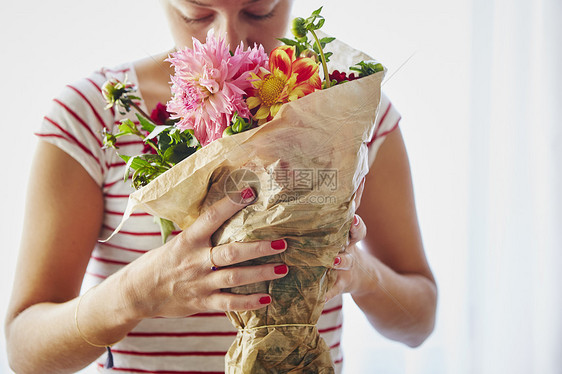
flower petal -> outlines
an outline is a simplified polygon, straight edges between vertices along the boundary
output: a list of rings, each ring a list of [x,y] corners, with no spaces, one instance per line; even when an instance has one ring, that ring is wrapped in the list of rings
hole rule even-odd
[[[247,104],[249,109],[252,109],[260,105],[262,102],[259,97],[248,97],[246,100]]]
[[[283,104],[281,103],[277,103],[273,105],[272,105],[270,110],[272,118],[273,117],[278,113],[278,112],[281,108]]]
[[[292,67],[292,61],[291,56],[287,53],[285,49],[281,47],[277,47],[271,52],[270,57],[270,70],[275,73],[276,70],[280,71],[287,77],[291,75]]]
[[[268,117],[270,113],[270,107],[264,106],[262,105],[254,116],[255,119],[264,119]]]
[[[309,58],[299,58],[294,62],[292,66],[292,70],[293,74],[298,74],[297,80],[297,84],[307,81],[313,77],[314,75],[318,75],[319,69],[319,65],[313,59]]]
[[[277,49],[283,50],[289,57],[292,60],[290,61],[295,61],[296,59],[296,51],[295,47],[287,45],[283,45],[276,48]]]
[[[311,77],[308,82],[315,90],[317,90],[321,89],[321,80],[319,74],[316,74]]]

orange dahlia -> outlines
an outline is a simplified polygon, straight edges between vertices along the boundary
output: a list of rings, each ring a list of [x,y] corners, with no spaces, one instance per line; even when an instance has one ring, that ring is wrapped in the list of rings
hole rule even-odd
[[[283,104],[295,100],[311,93],[321,88],[321,82],[319,74],[319,64],[313,59],[308,57],[296,58],[295,53],[295,48],[291,46],[281,46],[276,48],[271,52],[269,60],[269,70],[262,67],[257,74],[251,73],[251,80],[254,90],[250,94],[246,101],[249,109],[259,108],[253,117],[258,120],[260,124],[270,120],[275,116]]]

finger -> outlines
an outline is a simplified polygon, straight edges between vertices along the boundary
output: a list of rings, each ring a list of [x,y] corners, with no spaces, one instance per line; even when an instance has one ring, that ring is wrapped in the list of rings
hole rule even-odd
[[[354,256],[349,253],[342,252],[337,255],[334,260],[333,268],[337,270],[349,270],[353,267],[354,261]]]
[[[254,310],[262,308],[268,305],[272,302],[271,296],[267,294],[262,294],[240,295],[223,292],[216,292],[208,298],[208,309],[212,310],[231,311],[235,311]]]
[[[276,263],[278,264],[271,264],[256,266],[241,267],[233,268],[221,269],[210,275],[210,279],[211,285],[218,289],[229,288],[282,278],[288,274],[289,270],[288,265]]]
[[[366,236],[366,226],[361,218],[357,215],[355,215],[350,228],[350,238],[348,246],[349,245],[354,245],[365,238]]]
[[[358,188],[354,198],[355,210],[356,212],[359,207],[361,202],[362,194],[364,190],[365,182],[365,178],[364,176]]]
[[[221,267],[227,266],[243,262],[251,259],[278,254],[284,251],[287,247],[287,242],[283,239],[279,239],[272,241],[240,242],[235,242],[222,245],[215,247],[212,251],[212,261],[216,266]]]
[[[332,287],[327,291],[326,296],[326,302],[327,302],[336,296],[343,293],[344,289],[343,288],[343,282],[339,276],[336,280],[336,281]]]
[[[208,207],[187,230],[197,239],[207,239],[227,220],[240,210],[254,201],[257,195],[251,187],[249,187],[239,192],[239,194],[230,194]]]

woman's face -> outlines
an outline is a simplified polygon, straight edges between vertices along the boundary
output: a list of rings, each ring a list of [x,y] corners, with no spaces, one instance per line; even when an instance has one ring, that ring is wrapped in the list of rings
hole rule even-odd
[[[262,44],[268,53],[280,43],[275,39],[284,36],[288,24],[293,0],[162,0],[174,40],[177,48],[192,47],[192,36],[204,42],[209,29],[214,28],[216,35],[226,35],[227,41],[233,50],[242,40],[246,46],[251,46],[255,43]]]

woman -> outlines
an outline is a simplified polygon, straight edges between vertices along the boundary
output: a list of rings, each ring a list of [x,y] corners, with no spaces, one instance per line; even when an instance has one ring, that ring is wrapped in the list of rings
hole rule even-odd
[[[104,352],[104,347],[122,341],[113,347],[116,370],[128,372],[224,372],[223,355],[236,333],[221,311],[259,309],[269,304],[272,298],[268,294],[234,295],[221,292],[221,288],[279,278],[291,271],[284,263],[211,271],[210,260],[219,268],[254,258],[276,254],[286,249],[285,240],[219,246],[211,250],[210,236],[225,221],[244,206],[252,202],[259,191],[243,190],[237,204],[228,199],[221,200],[189,227],[164,245],[159,245],[158,233],[149,216],[136,215],[113,241],[100,245],[97,240],[108,236],[123,210],[130,187],[120,181],[123,166],[111,150],[101,150],[97,131],[113,125],[120,117],[119,113],[104,110],[98,86],[111,76],[125,77],[137,84],[147,110],[169,101],[169,64],[165,63],[166,54],[110,70],[105,69],[67,88],[55,102],[42,127],[28,194],[25,225],[34,229],[22,241],[14,289],[6,321],[9,360],[16,373],[51,373],[73,372],[90,364]],[[424,254],[415,211],[408,160],[397,124],[399,117],[388,101],[383,101],[377,131],[370,148],[371,170],[365,181],[362,197],[346,251],[333,261],[339,278],[331,290],[319,327],[332,352],[337,371],[342,370],[339,343],[341,328],[341,294],[348,291],[374,327],[385,336],[414,347],[422,343],[433,329],[436,303],[436,286]],[[192,36],[203,41],[210,27],[226,35],[230,45],[261,43],[269,52],[278,44],[275,38],[285,34],[290,15],[292,0],[162,0],[177,48],[191,45]],[[79,297],[82,281],[98,285]],[[120,144],[130,152],[142,150],[141,143]],[[366,250],[359,250],[356,245],[362,239]]]

